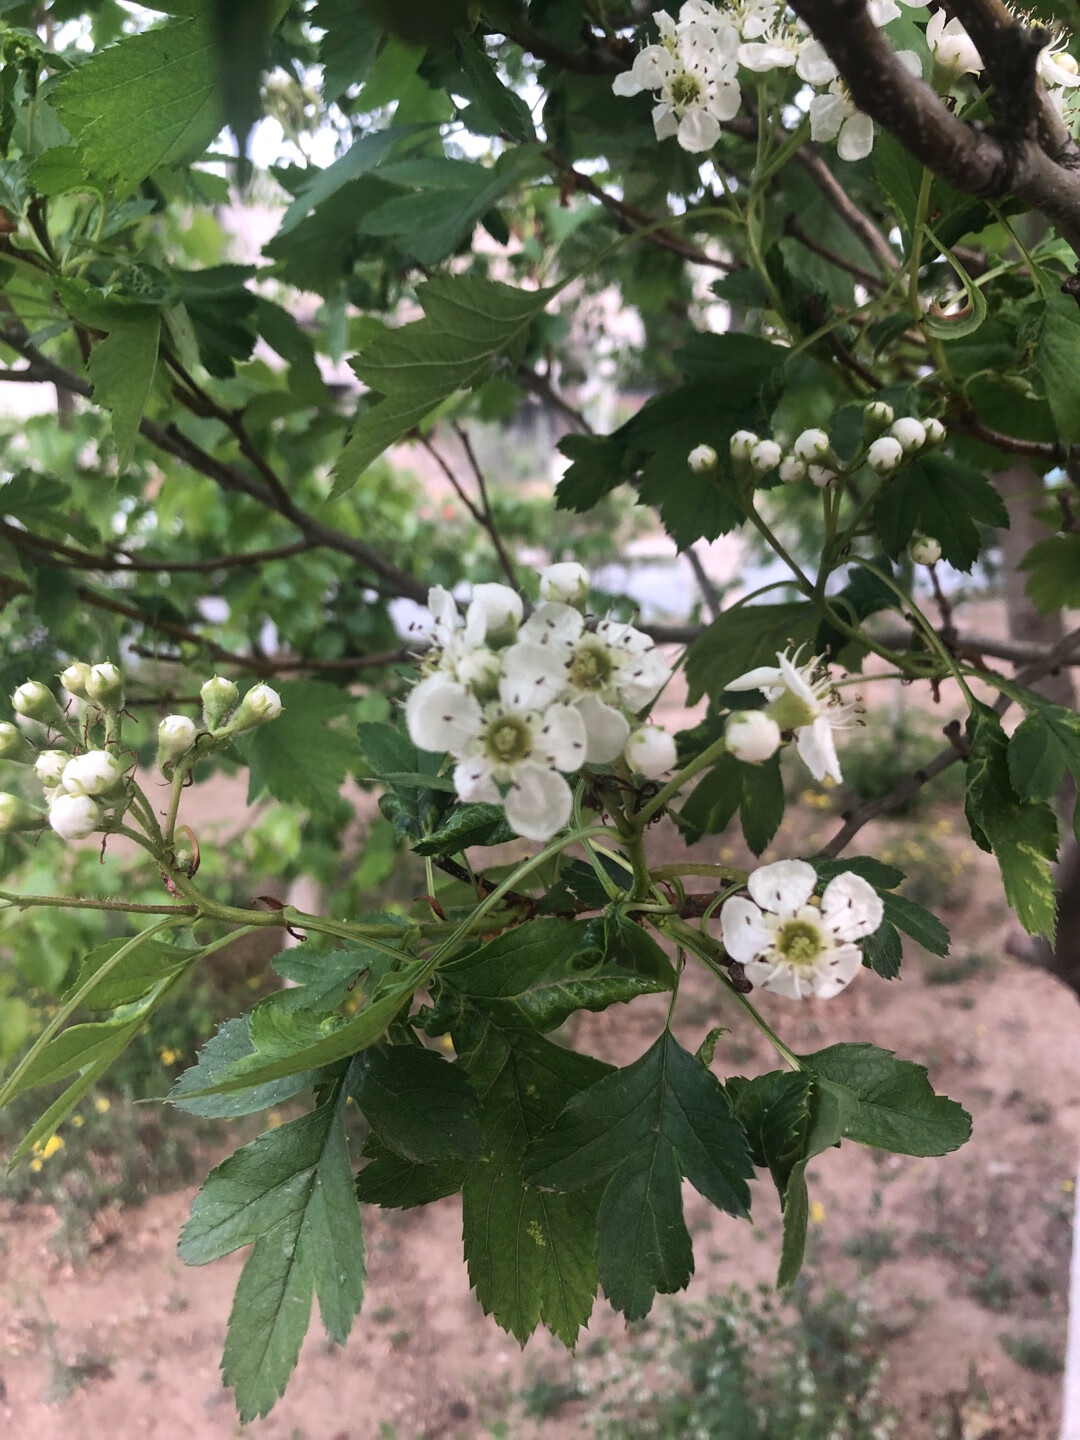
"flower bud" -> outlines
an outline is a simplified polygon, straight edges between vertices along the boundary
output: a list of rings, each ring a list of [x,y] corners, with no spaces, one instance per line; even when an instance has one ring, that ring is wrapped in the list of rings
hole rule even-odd
[[[687,463],[690,469],[696,474],[705,474],[715,470],[718,462],[717,453],[713,447],[707,444],[700,444],[691,450],[687,458]]]
[[[91,667],[86,662],[74,662],[65,668],[59,677],[61,683],[68,692],[79,699],[87,699],[87,685]]]
[[[0,759],[21,762],[28,762],[33,752],[17,725],[5,721],[0,723]]]
[[[774,469],[780,464],[782,453],[780,445],[774,440],[766,439],[755,444],[750,452],[749,462],[753,470],[760,474],[764,474]]]
[[[99,796],[116,787],[123,775],[123,768],[119,760],[107,751],[93,750],[69,759],[62,772],[62,783],[66,792],[78,796]]]
[[[927,446],[935,446],[941,443],[946,435],[946,428],[939,419],[932,417],[922,422],[925,433]]]
[[[741,462],[749,461],[753,449],[759,442],[759,437],[753,432],[746,430],[738,430],[731,436],[730,445],[730,453],[733,460]]]
[[[203,684],[200,691],[203,707],[205,725],[208,730],[216,730],[224,724],[239,702],[239,690],[235,683],[225,677],[215,676]]]
[[[675,767],[677,756],[675,742],[671,735],[659,726],[645,725],[633,732],[625,743],[624,756],[634,771],[650,779],[658,778]]]
[[[725,741],[728,752],[741,762],[752,764],[760,764],[772,757],[782,744],[781,730],[775,720],[760,710],[733,711],[725,725]]]
[[[72,757],[66,752],[58,750],[47,750],[40,753],[35,760],[34,767],[36,776],[46,789],[55,789],[61,785],[64,771]]]
[[[102,811],[90,796],[64,793],[55,797],[49,804],[48,821],[52,829],[65,840],[71,841],[86,838],[100,828],[103,821]]]
[[[494,699],[497,695],[502,666],[499,656],[484,646],[464,653],[456,666],[457,680],[472,691],[475,696],[482,701]]]
[[[56,699],[51,690],[41,682],[27,681],[16,689],[12,697],[12,704],[16,713],[44,724],[51,724],[61,719],[62,715]]]
[[[902,417],[894,422],[889,432],[900,444],[905,454],[910,455],[922,448],[926,442],[926,432],[922,423],[914,417]]]
[[[122,709],[124,700],[123,679],[119,668],[111,661],[91,666],[86,682],[87,697],[99,705],[109,709]]]
[[[822,430],[818,428],[809,428],[800,433],[794,443],[792,448],[794,455],[809,463],[823,460],[828,457],[831,451],[831,447],[828,435]]]
[[[475,584],[466,614],[465,641],[467,645],[508,645],[515,638],[524,613],[523,601],[516,591],[505,585],[497,583]]]
[[[169,715],[161,721],[158,728],[158,767],[174,761],[189,751],[195,743],[198,733],[195,722],[185,715]]]
[[[941,547],[939,542],[936,538],[922,535],[914,535],[909,543],[908,552],[911,559],[914,563],[930,566],[934,564],[941,559]]]
[[[894,409],[886,402],[878,400],[870,402],[864,407],[864,424],[867,431],[876,435],[885,431],[894,421]]]
[[[825,488],[837,478],[836,472],[828,467],[812,464],[808,468],[809,479],[817,488]]]
[[[253,728],[278,718],[282,712],[282,704],[279,694],[271,687],[264,683],[258,683],[247,692],[236,711],[229,728],[237,733]]]
[[[41,827],[44,822],[44,816],[25,801],[22,797],[4,792],[0,792],[0,834],[7,834],[15,831]]]
[[[904,451],[899,441],[891,436],[883,436],[873,442],[869,448],[867,459],[870,468],[880,475],[884,475],[894,472],[904,461]]]
[[[794,484],[799,483],[807,477],[807,464],[802,458],[792,454],[784,457],[779,466],[779,475],[782,482],[786,484]]]
[[[571,605],[577,608],[583,607],[588,597],[590,582],[588,571],[579,562],[559,562],[545,568],[540,574],[540,595],[543,600]]]

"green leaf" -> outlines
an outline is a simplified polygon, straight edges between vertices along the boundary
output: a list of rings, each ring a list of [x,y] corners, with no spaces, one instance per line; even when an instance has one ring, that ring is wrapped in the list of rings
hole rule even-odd
[[[109,967],[99,983],[83,995],[80,1003],[89,1009],[103,1011],[126,1005],[143,998],[162,980],[172,978],[188,968],[198,959],[198,953],[155,941],[145,941],[133,950],[127,937],[106,942],[92,950],[84,960],[72,991],[82,990],[103,967]],[[115,965],[108,965],[118,953],[126,949],[128,953]]]
[[[319,43],[319,59],[323,66],[323,93],[327,101],[337,100],[351,86],[361,84],[366,78],[375,60],[383,32],[378,17],[366,8],[358,7],[355,0],[319,0],[311,16],[311,24],[325,32]]]
[[[686,669],[690,705],[702,696],[719,697],[730,682],[748,671],[764,664],[775,664],[777,654],[788,646],[812,639],[817,630],[818,612],[810,602],[797,601],[778,604],[746,605],[724,612],[691,645],[687,654]]]
[[[368,1048],[354,1064],[351,1088],[358,1105],[382,1143],[405,1159],[424,1165],[456,1160],[474,1160],[480,1158],[481,1144],[477,1100],[461,1066],[450,1063],[431,1051],[413,1045],[398,1045]]]
[[[36,522],[55,520],[57,511],[62,507],[70,495],[70,487],[52,476],[36,474],[28,470],[18,470],[0,488],[0,514],[16,518],[31,526]]]
[[[377,336],[354,361],[353,368],[364,383],[382,397],[359,417],[335,470],[334,498],[348,491],[372,461],[458,390],[472,388],[491,375],[496,357],[519,349],[531,324],[557,292],[557,287],[530,291],[470,276],[440,275],[419,285],[417,293],[425,318]]]
[[[88,179],[85,163],[77,146],[53,146],[39,155],[29,166],[28,177],[36,193],[43,196],[54,197],[76,190],[98,189]]]
[[[949,953],[950,939],[948,930],[939,919],[923,906],[903,896],[882,895],[885,908],[885,922],[901,930],[931,953],[940,956],[945,956]]]
[[[863,963],[884,979],[895,979],[900,975],[903,957],[902,941],[896,927],[887,921],[883,921],[876,931],[862,942]]]
[[[216,84],[215,38],[206,6],[189,17],[149,28],[103,50],[60,79],[50,94],[54,108],[82,151],[90,174],[98,182],[112,181],[121,190],[131,190],[160,166],[185,164],[199,157],[222,127],[223,117]]]
[[[748,1214],[749,1192],[745,1180],[753,1173],[746,1140],[725,1091],[713,1075],[666,1031],[636,1063],[607,1076],[569,1102],[550,1130],[531,1147],[526,1165],[530,1184],[570,1192],[607,1181],[598,1216],[597,1260],[599,1277],[610,1302],[633,1320],[647,1314],[656,1291],[668,1293],[687,1284],[693,1267],[692,1252],[683,1217],[679,1175],[684,1176],[717,1207],[739,1216]]]
[[[250,767],[248,798],[249,803],[265,791],[281,802],[299,804],[312,811],[332,812],[346,776],[359,757],[351,728],[335,728],[330,722],[349,715],[357,702],[348,693],[321,681],[304,680],[284,683],[278,687],[283,706],[283,714],[240,738],[239,745]]]
[[[442,757],[418,750],[404,734],[389,725],[364,722],[356,728],[363,758],[372,775],[391,788],[380,799],[380,808],[399,834],[425,839],[438,831],[451,804],[452,782],[435,774],[442,764]]]
[[[230,1318],[223,1360],[224,1381],[234,1388],[242,1421],[266,1414],[285,1389],[309,1323],[312,1292],[318,1296],[323,1324],[332,1339],[343,1344],[362,1302],[364,1282],[363,1238],[342,1119],[345,1086],[341,1083],[333,1099],[307,1115],[268,1132],[230,1156],[211,1172],[195,1200],[180,1239],[179,1254],[186,1264],[205,1264],[247,1244],[255,1244],[242,1272]]]
[[[455,855],[472,846],[491,846],[507,843],[516,837],[507,822],[502,807],[489,804],[464,804],[454,808],[445,822],[433,833],[414,845],[415,853],[422,856],[433,855]]]
[[[1074,380],[1080,361],[1080,315],[1075,300],[1051,290],[1046,296],[1045,307],[1034,350],[1034,366],[1041,378],[1060,441],[1067,445],[1080,442],[1080,397]]]
[[[449,1160],[434,1164],[421,1164],[404,1159],[372,1134],[366,1139],[362,1153],[368,1161],[356,1178],[356,1195],[361,1202],[388,1208],[411,1208],[432,1203],[460,1191],[470,1172],[469,1162],[459,1160]]]
[[[740,810],[742,828],[747,844],[754,855],[760,856],[770,843],[777,831],[783,818],[785,807],[785,799],[779,752],[769,760],[759,765],[740,764],[742,796]]]
[[[285,212],[277,232],[278,236],[287,235],[296,228],[305,217],[334,195],[345,185],[378,168],[396,150],[399,155],[430,138],[430,128],[414,126],[395,126],[360,136],[354,140],[345,154],[325,168],[313,170],[312,178],[300,187]]]
[[[1048,704],[1040,704],[1031,710],[1009,740],[1008,751],[1009,776],[1014,789],[1023,801],[1050,801],[1055,797],[1067,770],[1080,785],[1080,715],[1064,707]]]
[[[504,132],[512,139],[522,142],[534,141],[536,137],[529,109],[523,100],[501,82],[489,57],[468,31],[463,29],[454,35],[454,50],[474,98],[495,123],[496,130]]]
[[[1057,856],[1058,828],[1055,812],[1045,803],[1022,800],[1013,788],[1008,761],[1008,741],[997,714],[978,702],[969,716],[967,728],[970,743],[965,810],[973,838],[982,849],[992,852],[998,861],[1007,898],[1027,932],[1052,939],[1055,930],[1057,901],[1051,864]]]
[[[925,332],[940,339],[957,340],[973,333],[981,327],[988,315],[988,304],[982,289],[975,283],[945,243],[926,225],[924,231],[945,257],[959,280],[967,299],[967,313],[963,315],[937,318],[931,313],[924,314],[921,324]]]
[[[193,1094],[214,1085],[231,1064],[253,1054],[248,1021],[243,1018],[234,1018],[225,1022],[199,1052],[196,1063],[179,1076],[168,1098],[180,1110],[205,1118],[233,1118],[277,1106],[314,1085],[317,1071],[303,1071],[263,1085],[221,1094]]]
[[[959,1104],[933,1092],[926,1069],[868,1043],[838,1044],[801,1058],[807,1069],[846,1092],[850,1107],[843,1125],[843,1136],[859,1143],[897,1153],[919,1156],[944,1155],[962,1146],[971,1135],[971,1119]]]
[[[970,571],[980,551],[979,524],[1008,529],[1009,519],[1004,502],[983,473],[939,453],[929,454],[897,473],[882,489],[874,509],[875,524],[885,550],[895,559],[916,530],[939,540],[944,558],[959,570]]]
[[[1019,563],[1019,568],[1029,572],[1026,591],[1042,614],[1049,614],[1064,608],[1080,608],[1080,532],[1050,537],[1038,543],[1030,549]]]

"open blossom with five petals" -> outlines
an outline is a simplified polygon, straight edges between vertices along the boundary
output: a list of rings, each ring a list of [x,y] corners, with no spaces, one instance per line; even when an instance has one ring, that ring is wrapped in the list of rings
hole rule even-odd
[[[729,682],[727,688],[734,691],[762,690],[768,702],[765,713],[775,720],[782,731],[794,732],[798,753],[818,782],[828,776],[838,783],[843,780],[833,736],[833,730],[848,728],[855,706],[840,703],[839,694],[817,656],[802,664],[798,664],[799,650],[793,654],[777,653],[777,667],[760,666]]]
[[[845,85],[838,78],[830,84],[828,91],[815,95],[808,105],[812,139],[816,144],[836,139],[839,158],[851,162],[866,158],[872,151],[874,140],[874,128],[871,118],[856,108]]]
[[[657,140],[676,136],[681,147],[691,153],[708,152],[719,138],[721,122],[732,119],[738,112],[742,96],[737,82],[738,30],[720,14],[708,24],[694,18],[677,26],[662,10],[654,16],[661,33],[661,43],[645,47],[634,60],[631,70],[616,77],[612,85],[615,94],[628,97],[647,91],[656,96],[653,119]]]
[[[861,968],[862,954],[856,942],[874,933],[883,921],[884,907],[879,895],[867,881],[852,872],[842,872],[827,884],[818,906],[810,901],[818,879],[815,869],[805,861],[787,860],[761,867],[749,875],[747,886],[751,899],[735,896],[725,902],[721,911],[722,939],[729,957],[743,966],[746,976],[755,986],[792,998],[832,998],[848,985]]]

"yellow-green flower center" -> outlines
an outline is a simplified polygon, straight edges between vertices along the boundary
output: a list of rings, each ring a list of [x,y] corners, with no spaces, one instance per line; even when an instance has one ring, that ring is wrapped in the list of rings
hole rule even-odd
[[[484,745],[488,758],[497,764],[514,764],[526,759],[531,750],[532,737],[529,725],[518,717],[509,716],[497,719],[488,726],[485,736]]]
[[[603,689],[610,680],[613,672],[613,666],[610,653],[606,646],[598,643],[586,643],[576,650],[569,666],[569,681],[575,687],[581,690],[594,691]]]
[[[692,104],[699,99],[701,92],[700,82],[693,76],[687,73],[682,73],[671,82],[671,91],[672,103],[677,107],[684,107]]]
[[[822,935],[818,927],[806,921],[798,920],[791,920],[782,925],[777,933],[776,948],[788,963],[800,967],[811,967],[823,951]]]

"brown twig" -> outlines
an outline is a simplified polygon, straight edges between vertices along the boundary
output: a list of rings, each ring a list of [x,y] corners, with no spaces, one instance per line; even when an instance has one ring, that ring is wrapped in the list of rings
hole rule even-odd
[[[516,569],[499,532],[492,508],[486,480],[467,431],[463,425],[455,422],[452,427],[462,447],[478,487],[480,515],[479,522],[490,536],[501,566],[512,588],[520,591]]]

